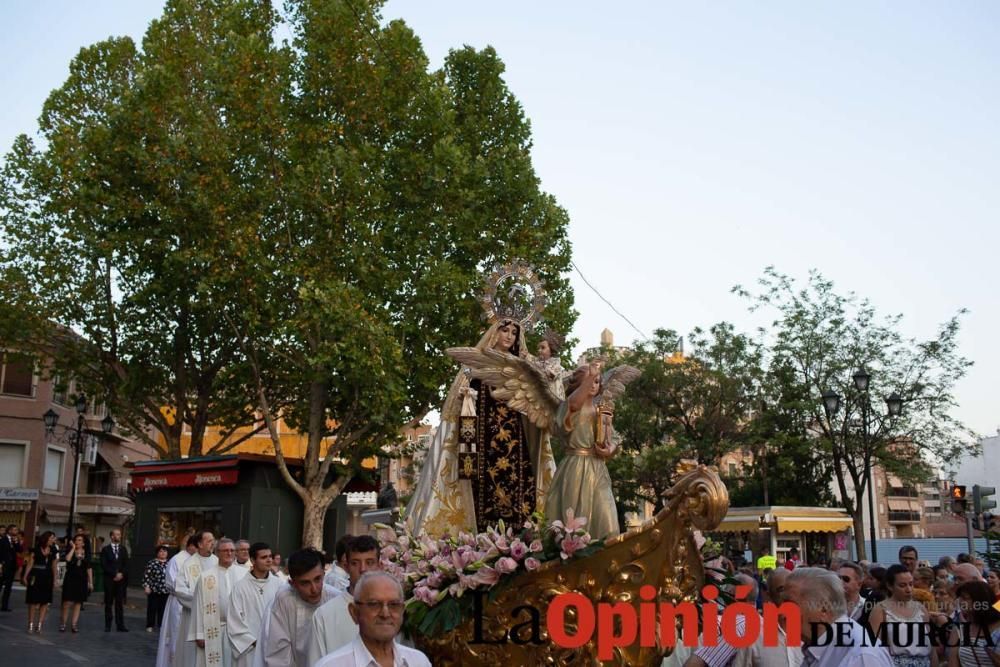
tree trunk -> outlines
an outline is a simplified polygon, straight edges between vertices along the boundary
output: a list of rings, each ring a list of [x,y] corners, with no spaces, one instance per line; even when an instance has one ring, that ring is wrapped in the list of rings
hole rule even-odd
[[[323,546],[323,530],[326,513],[328,508],[337,495],[330,497],[323,493],[318,494],[309,492],[307,498],[303,503],[303,522],[302,547],[312,547],[322,550]]]
[[[855,544],[858,556],[857,559],[859,561],[867,558],[866,546],[863,519],[863,510],[862,503],[855,503],[855,509],[850,513],[853,521],[853,528]]]

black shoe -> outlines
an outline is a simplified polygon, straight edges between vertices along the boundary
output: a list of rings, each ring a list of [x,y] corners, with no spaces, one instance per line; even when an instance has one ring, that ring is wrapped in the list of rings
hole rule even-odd
[[[111,631],[111,627],[110,626],[106,626],[104,630],[105,632],[109,632]]]
[[[125,626],[121,626],[117,628],[118,633],[119,632],[129,632],[129,631]]]
[[[0,609],[0,612],[10,612],[14,611],[12,609],[8,607],[3,607],[5,608]]]

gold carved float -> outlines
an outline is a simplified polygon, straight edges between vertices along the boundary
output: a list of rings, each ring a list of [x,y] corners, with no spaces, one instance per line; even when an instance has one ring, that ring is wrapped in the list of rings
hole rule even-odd
[[[704,578],[703,562],[693,534],[693,530],[710,531],[720,524],[728,509],[729,501],[727,489],[715,471],[705,466],[686,466],[686,471],[666,494],[667,504],[654,518],[635,529],[607,541],[603,549],[588,557],[566,562],[549,561],[536,571],[520,575],[491,600],[483,600],[482,629],[483,635],[492,635],[525,622],[523,615],[513,616],[512,611],[521,605],[530,605],[541,611],[541,644],[508,642],[503,644],[473,643],[476,619],[467,619],[451,632],[437,637],[417,637],[417,644],[437,667],[489,667],[618,665],[635,667],[658,666],[668,649],[642,648],[637,644],[616,648],[611,661],[598,660],[596,637],[578,649],[562,648],[550,640],[545,624],[545,610],[556,595],[569,592],[581,593],[595,603],[631,603],[638,611],[640,586],[655,586],[661,602],[692,601],[696,599]],[[565,626],[568,633],[575,633],[575,619],[567,614]]]

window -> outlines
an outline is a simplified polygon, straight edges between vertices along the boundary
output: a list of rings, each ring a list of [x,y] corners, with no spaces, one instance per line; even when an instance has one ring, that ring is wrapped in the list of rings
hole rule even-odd
[[[4,442],[0,442],[0,488],[17,488],[22,486],[23,480],[24,463],[27,453],[27,448],[25,444]]]
[[[70,396],[72,393],[72,381],[63,379],[57,375],[52,379],[53,389],[53,403],[65,407],[71,407]]]
[[[0,393],[30,397],[34,397],[34,361],[31,356],[8,351],[3,353],[3,363],[0,369]]]
[[[46,454],[43,489],[54,491],[61,491],[62,485],[63,467],[63,463],[65,455],[65,451],[52,447],[48,447]]]

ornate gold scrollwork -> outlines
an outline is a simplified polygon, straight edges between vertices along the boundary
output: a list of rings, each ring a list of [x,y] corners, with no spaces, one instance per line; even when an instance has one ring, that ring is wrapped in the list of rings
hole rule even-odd
[[[455,630],[441,637],[415,639],[434,665],[468,667],[506,665],[542,665],[553,666],[612,665],[641,667],[659,665],[666,651],[662,648],[642,648],[637,643],[616,649],[612,660],[603,662],[597,658],[596,636],[579,649],[564,649],[551,642],[545,623],[546,610],[555,596],[569,592],[581,593],[594,604],[621,602],[640,605],[639,589],[645,585],[655,586],[660,601],[677,603],[683,600],[695,600],[704,577],[703,565],[693,534],[694,529],[711,530],[720,524],[728,509],[728,492],[716,472],[704,466],[690,466],[666,494],[666,506],[651,520],[636,529],[608,540],[603,549],[589,557],[564,563],[548,562],[534,572],[522,574],[497,594],[493,601],[484,601],[482,627],[484,639],[497,641],[510,629],[529,620],[524,611],[513,614],[520,606],[529,605],[537,609],[541,617],[540,645],[529,643],[473,644],[474,619],[467,619]],[[570,636],[575,633],[577,620],[571,607],[565,617],[565,627]]]

